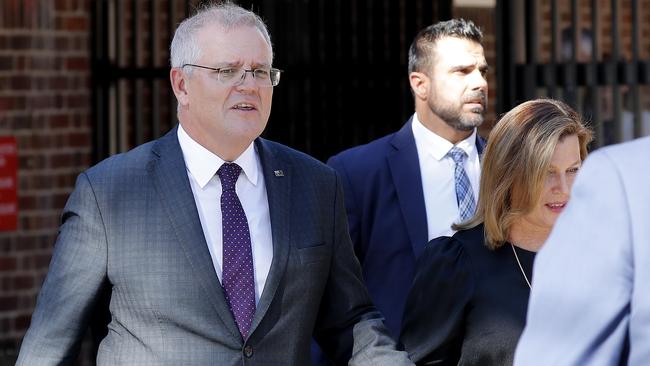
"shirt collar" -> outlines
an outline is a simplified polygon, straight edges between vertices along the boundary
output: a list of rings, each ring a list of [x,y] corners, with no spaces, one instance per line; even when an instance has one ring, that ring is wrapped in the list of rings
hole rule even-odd
[[[217,170],[226,162],[215,154],[208,150],[190,137],[179,123],[177,134],[187,168],[202,189],[216,175]],[[245,150],[233,163],[239,164],[247,179],[255,186],[257,185],[259,172],[257,162],[258,158],[253,141]]]
[[[475,128],[470,136],[454,145],[449,141],[433,132],[424,126],[419,120],[416,113],[413,116],[412,128],[418,151],[422,151],[432,156],[439,161],[445,157],[452,147],[456,146],[465,151],[468,157],[472,157],[472,154],[477,153],[476,148],[476,143],[477,129]]]

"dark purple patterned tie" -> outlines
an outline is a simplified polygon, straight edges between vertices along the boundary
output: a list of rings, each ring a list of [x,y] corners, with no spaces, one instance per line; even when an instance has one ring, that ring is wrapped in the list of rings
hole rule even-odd
[[[245,213],[235,190],[235,185],[241,171],[241,167],[233,163],[224,163],[217,172],[222,184],[221,206],[223,231],[223,262],[222,285],[225,290],[226,299],[232,312],[243,339],[247,339],[255,310],[255,299],[253,265],[250,234]]]

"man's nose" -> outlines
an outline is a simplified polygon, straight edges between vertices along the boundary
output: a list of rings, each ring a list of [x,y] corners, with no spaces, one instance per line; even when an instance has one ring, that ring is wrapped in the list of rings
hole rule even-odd
[[[486,77],[487,75],[477,69],[472,74],[472,83],[471,85],[473,90],[481,90],[485,92],[487,91],[488,87],[487,81]]]
[[[250,88],[257,87],[257,82],[254,75],[254,70],[246,70],[244,69],[241,77],[236,86],[241,88],[242,87]],[[249,73],[250,73],[250,77],[247,77]]]

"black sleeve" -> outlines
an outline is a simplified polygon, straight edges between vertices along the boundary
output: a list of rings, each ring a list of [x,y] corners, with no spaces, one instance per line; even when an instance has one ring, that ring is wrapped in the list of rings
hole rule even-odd
[[[469,259],[460,242],[451,237],[440,237],[429,242],[417,263],[415,277],[406,303],[400,340],[413,361],[420,365],[458,365],[463,338],[465,315],[474,287],[474,280],[471,273]]]

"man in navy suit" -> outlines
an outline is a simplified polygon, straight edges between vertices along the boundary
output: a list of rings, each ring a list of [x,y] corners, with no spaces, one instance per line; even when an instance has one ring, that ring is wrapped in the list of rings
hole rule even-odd
[[[350,149],[330,158],[328,164],[337,170],[341,178],[351,234],[357,256],[361,262],[364,278],[373,301],[385,317],[387,325],[393,336],[398,336],[407,295],[413,279],[416,260],[429,240],[452,233],[451,224],[465,218],[459,215],[460,193],[456,189],[458,182],[456,174],[466,173],[464,198],[477,200],[480,169],[479,158],[485,142],[477,135],[477,127],[484,121],[488,92],[486,78],[487,66],[482,45],[482,32],[473,22],[455,19],[438,23],[421,30],[412,43],[409,53],[409,81],[415,101],[415,113],[399,131],[362,146]],[[464,159],[457,164],[449,153],[454,148],[460,149]],[[474,209],[470,201],[464,216],[471,215]]]
[[[98,294],[105,288],[110,292],[110,322],[97,354],[97,365],[303,365],[309,363],[309,347],[312,333],[336,364],[367,365],[410,365],[405,352],[397,351],[366,291],[349,237],[339,178],[333,170],[314,159],[282,145],[259,138],[270,115],[273,87],[279,83],[280,71],[272,67],[272,49],[268,31],[259,16],[228,2],[203,9],[179,25],[171,45],[171,83],[178,102],[179,126],[160,139],[108,159],[82,173],[66,206],[51,264],[18,359],[18,365],[72,365]]]

